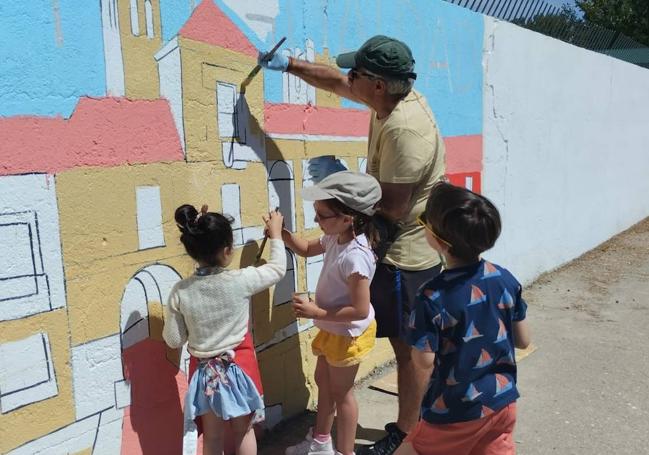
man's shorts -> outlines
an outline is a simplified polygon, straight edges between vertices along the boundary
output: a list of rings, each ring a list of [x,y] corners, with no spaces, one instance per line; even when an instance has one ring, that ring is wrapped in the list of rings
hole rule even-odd
[[[515,445],[513,439],[513,432],[516,420],[516,404],[515,402],[496,412],[477,420],[447,424],[432,425],[423,420],[419,421],[416,427],[407,436],[403,442],[411,443],[417,453],[429,455],[472,455],[476,454],[485,455],[515,455]]]
[[[422,271],[410,271],[402,270],[392,265],[379,263],[370,286],[370,299],[375,311],[375,317],[377,324],[377,337],[401,338],[405,336],[410,312],[414,305],[415,298],[420,286],[437,276],[441,270],[441,264]]]
[[[312,343],[312,351],[315,356],[324,356],[328,364],[335,367],[346,367],[358,364],[368,355],[375,345],[376,333],[376,321],[373,320],[361,335],[357,337],[353,337],[335,334],[322,330],[319,331]]]

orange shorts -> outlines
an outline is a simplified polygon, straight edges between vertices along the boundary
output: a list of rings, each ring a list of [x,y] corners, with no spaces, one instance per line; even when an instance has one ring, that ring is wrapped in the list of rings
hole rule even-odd
[[[515,455],[515,445],[513,439],[513,434],[516,418],[516,404],[512,403],[499,411],[477,420],[457,423],[433,425],[421,420],[414,429],[409,433],[404,442],[408,442],[412,444],[415,451],[421,455]]]

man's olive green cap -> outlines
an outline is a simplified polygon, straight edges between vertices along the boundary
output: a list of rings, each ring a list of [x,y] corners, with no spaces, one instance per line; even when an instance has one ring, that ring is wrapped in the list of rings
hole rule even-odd
[[[341,54],[337,56],[336,63],[341,68],[363,68],[377,75],[390,77],[408,79],[406,78],[416,79],[416,73],[413,72],[415,60],[413,59],[411,51],[406,44],[396,39],[381,35],[376,35],[365,42],[357,51]]]

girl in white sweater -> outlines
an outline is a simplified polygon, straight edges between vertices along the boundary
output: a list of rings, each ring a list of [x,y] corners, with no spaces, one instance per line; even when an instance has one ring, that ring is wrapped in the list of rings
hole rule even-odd
[[[199,264],[196,273],[178,282],[171,291],[165,313],[164,340],[172,348],[179,348],[187,341],[190,354],[199,359],[199,366],[191,378],[185,400],[185,434],[184,443],[187,448],[195,444],[196,434],[194,419],[200,416],[202,420],[204,454],[222,454],[226,422],[232,433],[237,454],[255,454],[257,449],[252,424],[260,420],[255,416],[263,415],[264,404],[259,389],[251,377],[260,376],[253,349],[236,349],[241,345],[248,331],[251,296],[273,286],[284,276],[286,267],[284,247],[281,237],[283,217],[279,212],[271,212],[264,220],[270,241],[270,259],[265,265],[232,270],[226,269],[233,260],[233,236],[230,219],[218,213],[207,212],[207,206],[203,206],[200,213],[192,205],[182,205],[175,211],[175,219],[181,233],[180,239],[189,255]]]

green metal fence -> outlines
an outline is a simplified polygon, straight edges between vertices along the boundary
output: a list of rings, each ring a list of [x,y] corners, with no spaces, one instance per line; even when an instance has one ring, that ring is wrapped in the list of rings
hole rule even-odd
[[[511,22],[524,27],[581,47],[641,66],[649,69],[649,47],[638,42],[622,34],[579,19],[574,15],[543,0],[446,0],[446,1],[469,9],[473,11]]]

